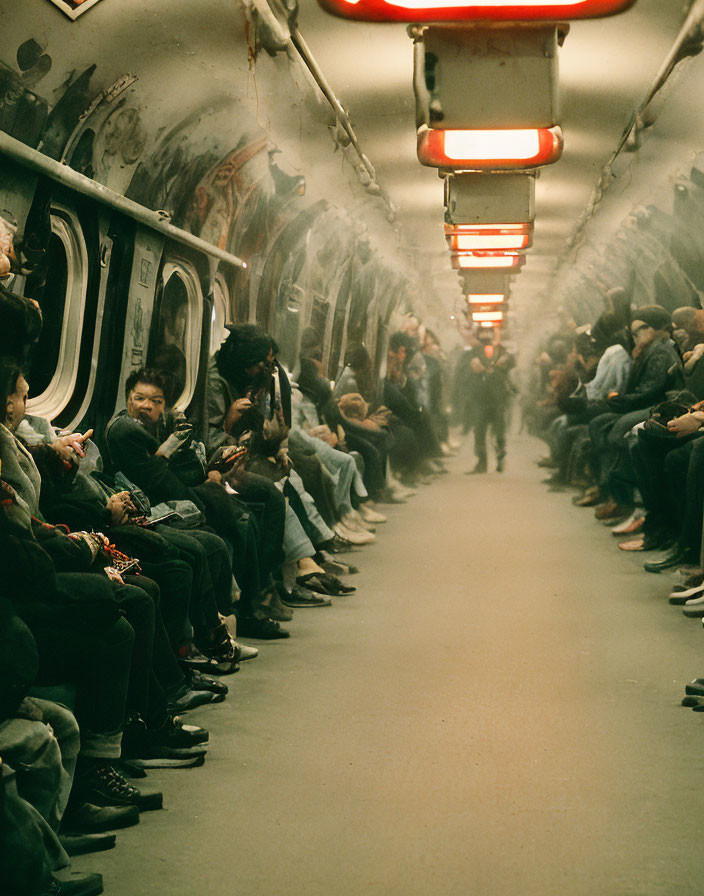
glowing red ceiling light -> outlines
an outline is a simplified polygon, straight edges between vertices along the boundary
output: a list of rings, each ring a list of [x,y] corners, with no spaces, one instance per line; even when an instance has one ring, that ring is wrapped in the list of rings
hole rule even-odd
[[[476,311],[472,313],[472,319],[477,323],[497,323],[503,321],[504,316],[503,311]]]
[[[521,268],[525,261],[525,256],[516,254],[499,252],[467,253],[458,252],[451,255],[451,265],[454,270],[469,270],[478,269],[482,270],[497,269],[509,270]]]
[[[511,224],[505,223],[477,224],[444,224],[445,236],[451,236],[471,233],[489,231],[493,233],[504,232],[518,232],[528,235],[532,230],[532,223],[515,223]]]
[[[557,162],[564,148],[561,127],[493,130],[452,130],[432,129],[422,126],[417,133],[417,157],[422,164],[431,167],[458,170],[510,170],[535,168]]]
[[[490,305],[503,304],[506,298],[503,293],[490,294],[486,293],[479,294],[475,293],[471,293],[466,296],[467,302],[471,305]]]
[[[472,2],[465,0],[319,0],[320,5],[330,13],[346,18],[365,21],[413,23],[459,21],[558,21],[608,16],[624,11],[634,4],[635,0],[476,0]]]
[[[450,236],[447,239],[450,249],[457,252],[506,251],[517,251],[529,248],[532,243],[532,234],[516,233],[494,233],[486,232],[477,234],[462,234]]]

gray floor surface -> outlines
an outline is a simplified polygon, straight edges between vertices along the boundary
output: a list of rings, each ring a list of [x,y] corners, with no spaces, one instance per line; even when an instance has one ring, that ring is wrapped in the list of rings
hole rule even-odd
[[[521,438],[512,444],[507,473],[467,478],[468,452],[450,462],[451,471],[402,506],[392,507],[375,544],[350,557],[362,565],[357,595],[336,599],[332,609],[297,610],[288,641],[261,645],[261,656],[229,679],[232,693],[225,704],[190,713],[188,719],[210,728],[212,744],[205,767],[196,770],[152,772],[148,784],[164,790],[166,810],[145,814],[139,826],[119,834],[116,850],[76,860],[75,869],[102,871],[108,896],[256,894],[260,896],[409,896],[431,893],[441,896],[607,896],[704,894],[704,717],[679,706],[685,682],[704,673],[704,631],[666,601],[674,577],[642,572],[643,555],[620,553],[610,532],[564,495],[548,493],[534,461],[541,452],[538,442]]]

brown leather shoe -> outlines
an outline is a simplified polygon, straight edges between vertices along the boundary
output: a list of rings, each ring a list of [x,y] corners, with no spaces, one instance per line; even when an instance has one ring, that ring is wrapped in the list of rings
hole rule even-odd
[[[588,507],[597,505],[601,502],[600,493],[598,487],[592,485],[580,498],[573,499],[573,503],[577,506]]]
[[[595,510],[595,518],[599,520],[609,520],[619,518],[624,518],[630,512],[628,507],[624,507],[613,501],[609,501]]]

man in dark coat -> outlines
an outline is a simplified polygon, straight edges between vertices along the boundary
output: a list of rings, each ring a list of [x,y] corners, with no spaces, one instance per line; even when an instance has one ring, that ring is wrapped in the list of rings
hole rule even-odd
[[[472,473],[483,473],[487,471],[488,460],[486,439],[490,427],[494,438],[498,472],[502,472],[504,468],[506,449],[506,432],[509,401],[512,393],[509,374],[515,365],[514,358],[495,336],[493,328],[480,328],[477,332],[478,345],[469,351],[468,356],[470,387],[475,399],[474,445],[477,461]]]

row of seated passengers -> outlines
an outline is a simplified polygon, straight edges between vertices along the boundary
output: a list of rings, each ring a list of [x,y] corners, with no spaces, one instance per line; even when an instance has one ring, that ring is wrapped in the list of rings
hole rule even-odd
[[[0,361],[4,422],[0,426],[0,559],[4,572],[0,589],[0,752],[2,776],[0,883],[7,894],[89,894],[103,891],[99,874],[58,883],[54,873],[69,862],[64,847],[74,852],[111,846],[115,836],[102,833],[137,822],[140,811],[162,807],[162,794],[139,791],[125,778],[151,766],[189,766],[204,762],[209,732],[182,722],[177,713],[226,698],[227,686],[212,673],[228,674],[258,651],[233,639],[223,618],[235,614],[238,635],[262,640],[289,637],[279,623],[290,620],[295,607],[329,607],[332,597],[356,591],[338,576],[356,571],[336,554],[374,540],[373,524],[386,521],[374,503],[403,501],[409,491],[389,475],[388,457],[397,452],[397,473],[407,478],[439,469],[440,450],[425,413],[415,403],[403,370],[415,344],[405,333],[391,340],[388,391],[405,420],[382,407],[373,415],[359,392],[346,392],[357,376],[350,364],[342,392],[334,399],[313,345],[303,362],[298,389],[276,362],[274,340],[253,325],[233,327],[210,369],[208,447],[196,442],[187,420],[169,408],[170,377],[150,368],[133,372],[126,382],[126,409],[115,415],[103,433],[107,456],[102,460],[88,433],[59,436],[47,421],[26,414],[28,384],[14,360]],[[68,685],[74,689],[73,714],[59,704],[27,693],[32,686]]]
[[[550,447],[550,456],[540,463],[554,469],[548,481],[556,490],[572,484],[584,488],[573,500],[576,505],[594,507],[596,518],[611,526],[615,536],[624,536],[617,546],[624,551],[660,551],[644,565],[649,572],[680,568],[685,582],[670,595],[671,603],[684,604],[685,615],[704,617],[704,572],[701,567],[704,504],[704,311],[689,306],[670,312],[656,305],[630,309],[616,306],[604,312],[589,330],[555,333],[537,363],[543,385],[543,398],[535,407],[539,431]]]

